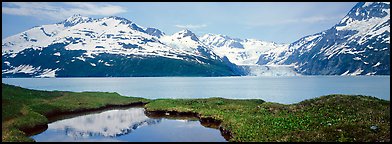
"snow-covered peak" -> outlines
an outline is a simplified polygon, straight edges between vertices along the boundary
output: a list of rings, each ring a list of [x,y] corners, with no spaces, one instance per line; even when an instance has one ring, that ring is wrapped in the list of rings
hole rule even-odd
[[[360,2],[356,4],[349,12],[337,25],[338,26],[345,26],[357,21],[368,21],[372,19],[378,19],[388,17],[389,19],[390,15],[390,3],[388,2]]]
[[[183,29],[185,30],[182,30],[172,35],[174,37],[178,39],[189,37],[191,39],[195,41],[199,41],[198,37],[191,31],[187,29]]]
[[[74,15],[61,23],[38,26],[21,33],[3,39],[2,44],[2,50],[3,54],[13,53],[15,54],[27,48],[40,49],[45,48],[51,45],[61,43],[65,44],[65,50],[86,50],[85,54],[89,56],[93,54],[104,53],[139,54],[164,55],[159,53],[152,53],[157,49],[165,52],[170,50],[170,48],[158,42],[157,38],[154,37],[145,33],[144,29],[124,18],[116,17],[107,17],[96,19],[85,17],[78,15]]]
[[[131,22],[131,21],[125,18],[117,16],[110,16],[105,18],[110,19],[118,20],[126,22]]]
[[[87,17],[82,16],[77,14],[78,15],[74,15],[62,22],[58,23],[59,24],[64,24],[64,27],[70,27],[85,23],[89,23],[87,24],[94,23],[101,23],[102,26],[115,27],[116,27],[119,25],[124,25],[134,30],[144,33],[146,33],[143,27],[140,26],[128,19],[122,17],[116,16],[102,17],[104,18],[95,19]],[[94,29],[96,28],[92,28],[90,29]]]
[[[226,35],[218,34],[217,34],[208,33],[204,35],[199,39],[221,39],[232,40],[234,39]]]
[[[200,39],[202,42],[208,45],[211,45],[215,47],[219,47],[234,48],[239,48],[243,49],[245,47],[241,44],[242,40],[241,39],[237,39],[229,37],[229,36],[218,34],[213,34],[209,33],[202,36]]]
[[[266,55],[260,58],[259,63],[276,64],[294,64],[301,73],[310,74],[340,74],[344,75],[350,73],[354,75],[365,74],[374,74],[378,72],[385,74],[389,73],[388,67],[389,63],[384,61],[389,57],[390,39],[390,3],[372,2],[358,2],[338,24],[329,29],[313,35],[306,36],[294,42],[286,49],[282,51],[271,51],[269,55]],[[380,66],[377,62],[384,63],[381,67],[377,69],[370,67],[374,65]],[[346,64],[341,62],[350,62],[350,68]],[[385,54],[381,52],[385,50]]]
[[[182,50],[190,52],[194,52],[198,50],[196,50],[199,46],[203,46],[200,44],[202,44],[196,36],[195,34],[188,30],[182,30],[172,35],[168,35],[162,36],[159,40],[167,45],[176,49]]]
[[[220,57],[214,53],[209,45],[206,45],[202,42],[199,39],[194,33],[189,30],[185,29],[178,32],[172,35],[163,35],[159,40],[168,46],[178,50],[183,51],[197,55],[201,55],[201,56],[214,59],[218,59]]]
[[[86,22],[92,20],[91,18],[82,16],[80,14],[76,14],[68,18],[62,22],[60,22],[60,24],[64,24],[65,27],[68,27],[73,26],[80,23]]]
[[[240,65],[255,65],[259,59],[260,55],[264,54],[269,51],[279,49],[279,50],[288,46],[288,44],[277,44],[273,42],[270,42],[253,39],[247,39],[243,40],[238,38],[232,38],[228,36],[220,34],[213,34],[209,33],[200,37],[200,39],[203,43],[207,45],[212,46],[214,52],[221,57],[226,57],[233,63]]]
[[[231,40],[235,40],[239,41],[242,39],[237,38],[233,38],[229,36],[221,34],[216,34],[208,33],[200,37],[200,39],[222,39]]]
[[[186,57],[211,58],[216,59],[217,56],[210,51],[209,48],[199,41],[195,34],[188,30],[176,33],[176,37],[172,36],[166,36],[161,30],[154,28],[144,28],[129,20],[121,17],[112,16],[95,19],[90,18],[79,15],[75,15],[59,23],[35,27],[19,34],[3,39],[2,44],[2,55],[11,54],[16,55],[20,52],[26,49],[41,50],[52,45],[61,44],[65,50],[80,50],[85,51],[82,55],[76,58],[84,61],[88,57],[93,57],[102,53],[127,55],[156,56],[160,56],[175,59],[185,59]],[[64,55],[60,52],[52,54],[60,57]]]
[[[86,17],[83,16],[79,14],[75,14],[66,19],[66,21],[72,21],[77,19],[83,19],[83,18],[86,18]],[[87,17],[87,18],[89,18]]]
[[[356,33],[352,35],[349,41],[354,40],[359,42],[357,43],[362,43],[366,41],[366,40],[384,33],[388,34],[390,31],[390,3],[388,2],[380,3],[382,2],[359,2],[354,8],[350,10],[348,14],[336,25],[333,27],[338,31],[353,31]],[[385,41],[389,42],[389,38],[386,38]],[[345,35],[340,35],[343,36]]]

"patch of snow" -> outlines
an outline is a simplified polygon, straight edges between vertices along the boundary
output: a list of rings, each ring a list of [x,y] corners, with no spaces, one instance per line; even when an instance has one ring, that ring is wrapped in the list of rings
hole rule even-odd
[[[357,61],[362,59],[358,57],[355,57],[352,59]]]
[[[60,52],[57,52],[52,55],[58,56],[61,56]]]
[[[10,62],[6,61],[2,62],[8,66],[10,66]]]
[[[365,70],[363,70],[359,68],[360,69],[358,69],[352,73],[348,75],[353,76],[359,75]]]
[[[342,74],[341,75],[341,76],[345,76],[348,75],[349,71],[348,69],[347,71]]]
[[[52,70],[54,69],[44,69],[42,74],[38,76],[35,77],[38,77],[42,78],[47,77],[52,77],[50,78],[56,77],[56,71],[60,70],[57,68],[56,69]]]
[[[370,72],[365,75],[375,75],[377,73],[375,72]]]
[[[16,53],[14,53],[9,56],[9,57],[13,58],[17,56],[19,54]]]
[[[376,63],[376,64],[371,67],[376,67],[382,64],[379,62]]]
[[[199,63],[204,64],[205,64],[205,63],[196,58],[195,60]]]
[[[106,66],[113,66],[113,65],[106,62],[103,64]]]
[[[10,73],[14,73],[12,74],[19,73],[28,73],[26,74],[34,73],[40,69],[40,67],[36,68],[32,67],[34,66],[28,65],[19,65],[19,66],[7,71],[3,72],[3,74]]]
[[[86,59],[84,57],[80,56],[81,57],[76,57],[76,59],[78,59],[82,61],[86,61]]]

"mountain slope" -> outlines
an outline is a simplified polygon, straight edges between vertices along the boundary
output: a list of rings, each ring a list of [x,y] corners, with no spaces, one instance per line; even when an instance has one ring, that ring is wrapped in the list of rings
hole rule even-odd
[[[144,29],[133,22],[123,18],[114,16],[97,19],[87,18],[79,15],[75,15],[62,22],[56,24],[39,26],[13,36],[3,39],[2,46],[2,77],[43,77],[104,76],[220,76],[239,75],[233,67],[217,56],[213,53],[209,53],[204,49],[198,48],[194,51],[188,51],[189,47],[174,48],[160,41],[160,37],[166,35],[159,30],[154,28],[150,28]]]
[[[200,37],[200,40],[205,44],[211,46],[213,51],[218,55],[222,57],[225,56],[233,63],[240,65],[255,65],[258,60],[260,55],[265,53],[271,50],[278,49],[286,49],[289,44],[277,44],[277,43],[258,40],[252,39],[246,39],[244,40],[236,38],[232,38],[228,36],[222,35],[211,34],[207,34]]]
[[[163,43],[175,49],[179,49],[184,50],[189,53],[193,53],[200,56],[205,59],[211,59],[224,64],[230,68],[234,73],[241,75],[246,75],[248,72],[243,68],[233,63],[225,56],[221,56],[217,55],[210,45],[207,45],[202,42],[194,33],[187,29],[186,29],[169,36],[167,35],[162,36],[159,40]],[[196,59],[198,62],[203,63],[202,59]]]
[[[75,15],[57,24],[39,26],[13,36],[3,39],[2,46],[2,77],[53,77],[90,76],[218,76],[251,75],[390,75],[390,2],[360,2],[352,8],[342,20],[330,29],[312,35],[306,36],[290,44],[280,44],[252,39],[238,39],[223,35],[207,34],[200,37],[188,30],[183,30],[172,35],[168,35],[156,28],[144,28],[131,21],[124,18],[114,16],[96,19]]]
[[[292,66],[262,65],[257,65],[260,55],[264,55],[270,51],[274,51],[287,49],[288,44],[279,44],[272,42],[263,41],[254,39],[246,39],[232,38],[228,36],[217,34],[205,34],[199,38],[204,44],[210,46],[213,52],[221,57],[225,57],[231,62],[235,64],[240,67],[244,74],[251,76],[291,76],[300,75],[293,70]]]
[[[302,74],[309,75],[390,75],[390,3],[368,3],[360,2],[350,10],[348,14],[337,24],[328,30],[312,35],[304,37],[290,45],[287,49],[280,51],[272,51],[260,57],[258,64],[272,64],[295,65],[297,71]]]

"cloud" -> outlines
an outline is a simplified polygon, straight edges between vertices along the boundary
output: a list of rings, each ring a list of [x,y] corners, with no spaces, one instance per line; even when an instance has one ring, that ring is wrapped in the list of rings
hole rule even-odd
[[[321,16],[309,17],[296,20],[298,21],[294,21],[292,22],[296,22],[299,23],[297,22],[313,23],[317,23],[327,21],[336,20],[344,17],[341,15],[337,16],[330,17],[326,16]]]
[[[84,16],[90,16],[94,15],[99,16],[109,16],[117,14],[126,12],[126,9],[124,7],[106,4],[102,4],[86,3],[76,2],[62,3],[59,6],[59,3],[34,2],[17,2],[15,3],[11,2],[7,2],[2,4],[2,13],[5,14],[25,16],[31,16],[39,18],[60,20],[71,16],[75,14],[80,14]]]
[[[176,25],[174,26],[179,28],[186,29],[197,29],[207,27],[207,25],[206,24],[202,24],[198,25],[186,24],[188,25]]]
[[[344,15],[339,15],[337,16],[316,16],[300,18],[293,18],[280,20],[278,19],[274,19],[269,21],[257,22],[250,22],[246,23],[246,25],[251,26],[270,26],[283,25],[299,23],[304,23],[311,24],[324,22],[331,21],[336,21],[344,17]]]

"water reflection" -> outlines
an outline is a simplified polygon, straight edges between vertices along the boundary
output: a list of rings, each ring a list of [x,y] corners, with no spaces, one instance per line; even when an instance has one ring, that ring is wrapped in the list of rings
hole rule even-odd
[[[183,119],[177,120],[155,117],[151,118],[145,115],[145,110],[142,108],[128,108],[130,109],[118,110],[111,110],[98,113],[85,115],[61,120],[48,124],[48,129],[41,133],[31,137],[39,142],[42,141],[226,141],[220,134],[220,130],[203,127],[198,120],[191,119],[189,120]]]

